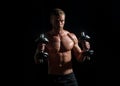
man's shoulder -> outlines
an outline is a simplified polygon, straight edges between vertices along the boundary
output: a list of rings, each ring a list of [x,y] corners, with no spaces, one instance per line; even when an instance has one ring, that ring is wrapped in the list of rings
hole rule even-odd
[[[72,39],[75,44],[76,44],[78,40],[75,34],[71,32],[70,31],[67,35]]]
[[[64,30],[64,32],[66,32],[67,34],[76,35],[74,33],[67,30]]]
[[[67,34],[71,39],[76,40],[77,40],[77,39],[76,35],[72,32],[68,31]]]
[[[76,36],[73,32],[69,32],[68,30],[67,34],[72,37],[76,37]]]

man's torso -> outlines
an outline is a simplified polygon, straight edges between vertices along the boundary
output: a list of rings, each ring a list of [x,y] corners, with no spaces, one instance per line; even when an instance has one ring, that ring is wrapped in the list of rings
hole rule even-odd
[[[74,71],[72,69],[72,63],[71,61],[72,57],[71,59],[72,54],[71,56],[71,51],[74,45],[74,41],[71,39],[72,35],[67,31],[64,30],[61,34],[51,34],[53,33],[48,34],[49,43],[46,45],[47,51],[49,55],[48,66],[48,73],[53,74],[68,74]]]

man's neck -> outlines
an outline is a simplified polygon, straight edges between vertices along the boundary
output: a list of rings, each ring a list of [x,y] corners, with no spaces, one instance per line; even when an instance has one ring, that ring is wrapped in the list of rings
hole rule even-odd
[[[65,30],[62,28],[59,29],[53,29],[53,33],[60,34]]]

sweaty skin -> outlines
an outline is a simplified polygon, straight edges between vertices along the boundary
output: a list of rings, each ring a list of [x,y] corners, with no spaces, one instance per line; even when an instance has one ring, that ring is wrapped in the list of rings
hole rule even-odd
[[[83,58],[82,53],[83,52],[79,46],[78,45],[78,40],[76,36],[74,35],[76,34],[71,33],[63,28],[64,27],[65,19],[65,15],[62,14],[58,16],[51,16],[51,18],[52,30],[46,33],[47,39],[48,37],[49,43],[47,44],[43,44],[38,46],[37,52],[40,52],[38,51],[43,50],[47,52],[49,56],[48,59],[48,73],[51,74],[62,75],[69,74],[73,72],[72,65],[72,60],[71,62],[72,56],[73,53],[74,55],[75,56],[77,60],[82,61]],[[37,58],[36,61],[37,63]],[[89,46],[89,43],[88,44]]]
[[[72,67],[71,58],[72,60],[71,53],[73,51],[70,51],[74,48],[75,42],[75,40],[71,38],[73,37],[74,39],[74,35],[68,32],[69,31],[62,30],[60,34],[55,34],[51,32],[48,34],[49,44],[46,45],[46,51],[47,51],[49,55],[48,62],[48,73],[53,74],[68,74],[72,72],[73,72]]]

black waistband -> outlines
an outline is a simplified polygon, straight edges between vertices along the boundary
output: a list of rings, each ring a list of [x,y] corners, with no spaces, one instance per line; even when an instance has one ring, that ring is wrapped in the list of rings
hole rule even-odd
[[[74,75],[73,71],[72,73],[63,75],[60,75],[48,74],[49,77],[57,78],[58,77],[69,77]]]

